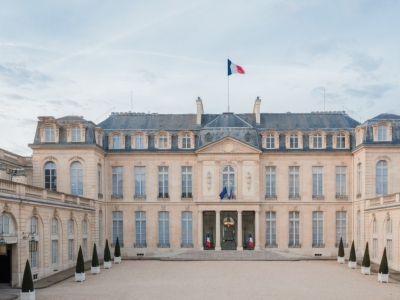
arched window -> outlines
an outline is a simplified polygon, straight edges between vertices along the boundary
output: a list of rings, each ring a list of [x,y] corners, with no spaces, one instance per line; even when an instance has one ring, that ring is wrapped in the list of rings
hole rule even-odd
[[[380,196],[388,194],[388,175],[387,162],[382,160],[377,163],[376,168],[376,196]]]
[[[73,162],[71,165],[70,170],[70,174],[71,194],[74,195],[83,195],[83,173],[82,164],[79,162]]]
[[[57,264],[58,260],[58,220],[55,218],[53,218],[51,222],[51,234],[52,232],[51,239],[52,239],[51,244],[52,254],[51,256],[52,264]]]
[[[339,149],[345,149],[345,144],[346,138],[344,134],[341,133],[336,136],[336,148]]]
[[[205,136],[205,141],[207,142],[211,142],[212,140],[212,135],[208,132]]]
[[[52,221],[52,227],[51,229],[52,235],[57,235],[58,233],[58,220],[55,218],[53,218]]]
[[[74,255],[73,257],[74,251],[74,220],[70,219],[68,221],[68,259],[69,261],[73,261]]]
[[[56,179],[56,166],[54,162],[47,162],[45,165],[45,189],[55,191],[57,190]]]
[[[222,183],[223,188],[226,188],[226,193],[225,197],[231,198],[235,197],[234,195],[236,194],[235,187],[235,173],[233,167],[229,166],[225,166],[222,173],[223,177],[223,185]]]
[[[81,130],[79,126],[73,126],[71,129],[71,141],[74,142],[80,142],[81,140]]]
[[[31,233],[30,231],[30,233],[35,235],[38,234],[37,223],[38,225],[38,219],[35,217],[31,217],[30,228]]]
[[[101,248],[102,244],[102,211],[99,211],[98,222],[98,244]]]
[[[378,225],[376,220],[374,220],[372,226],[373,226],[372,230],[373,228],[373,258],[376,259],[378,258]]]
[[[87,257],[87,222],[88,221],[84,220],[82,222],[82,253],[85,260]]]
[[[38,227],[37,229],[38,219],[35,217],[31,217],[30,222],[30,233],[34,235],[37,235],[38,233]],[[30,253],[30,262],[31,268],[37,268],[38,249],[35,250],[37,251],[31,252]]]
[[[363,165],[359,164],[357,166],[357,194],[361,196],[362,186],[362,166]]]
[[[0,232],[3,234],[9,234],[9,226],[10,220],[9,222],[9,217],[5,215],[0,215]]]
[[[387,220],[386,229],[386,233],[388,234],[392,234],[392,220],[390,219]]]
[[[313,148],[316,149],[321,149],[322,147],[322,135],[320,134],[315,134],[313,137]]]
[[[68,219],[68,233],[69,235],[74,234],[74,230],[73,221],[71,218],[69,221]]]
[[[122,148],[122,144],[121,137],[119,134],[116,134],[112,136],[112,148],[115,149],[120,149]]]

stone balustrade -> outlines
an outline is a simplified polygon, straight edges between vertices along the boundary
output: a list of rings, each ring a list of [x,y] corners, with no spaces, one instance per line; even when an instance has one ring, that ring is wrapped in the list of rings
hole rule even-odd
[[[395,193],[397,194],[391,194],[377,197],[368,199],[366,201],[366,207],[369,208],[379,207],[383,206],[397,204],[395,203],[400,204],[400,193]]]

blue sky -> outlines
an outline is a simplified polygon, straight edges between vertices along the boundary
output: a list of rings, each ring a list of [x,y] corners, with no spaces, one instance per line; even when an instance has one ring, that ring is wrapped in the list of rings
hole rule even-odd
[[[220,113],[227,110],[227,57],[245,69],[246,75],[230,75],[230,109],[237,113],[252,112],[254,101],[258,95],[262,99],[261,112],[307,112],[324,110],[323,89],[326,94],[326,111],[345,110],[359,122],[386,112],[400,114],[399,87],[400,54],[399,19],[400,2],[363,0],[341,1],[304,0],[191,1],[10,1],[0,0],[0,120],[1,132],[0,147],[23,155],[32,154],[27,145],[33,141],[38,116],[52,116],[79,115],[96,123],[100,122],[112,111],[130,111],[132,90],[134,112],[183,113],[196,113],[195,99],[200,96],[206,113]]]

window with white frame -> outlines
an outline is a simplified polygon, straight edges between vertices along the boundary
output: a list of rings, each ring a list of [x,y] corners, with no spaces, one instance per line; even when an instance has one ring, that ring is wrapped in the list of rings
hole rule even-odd
[[[102,211],[99,211],[98,222],[98,228],[99,226],[98,233],[98,242],[101,248],[102,242],[102,220],[103,222],[102,217]]]
[[[388,219],[386,225],[386,233],[388,234],[392,234],[392,219]]]
[[[32,235],[37,235],[38,233],[38,227],[37,229],[38,219],[35,217],[31,217],[30,222],[30,231]],[[37,268],[38,248],[37,251],[31,252],[30,253],[31,268]]]
[[[298,134],[291,134],[289,138],[289,142],[290,142],[289,144],[291,149],[295,149],[299,148],[299,139]]]
[[[80,142],[81,140],[81,128],[78,126],[72,126],[71,131],[71,141],[74,142]]]
[[[336,148],[339,149],[344,149],[346,148],[345,141],[346,143],[346,138],[344,134],[341,133],[336,136]]]
[[[357,166],[357,194],[360,195],[361,195],[362,191],[362,166],[363,165],[359,164]]]
[[[55,132],[54,127],[50,126],[46,126],[48,127],[45,127],[45,142],[55,142]]]
[[[289,247],[300,247],[300,223],[299,212],[298,212],[293,211],[289,212]]]
[[[76,161],[71,164],[70,171],[70,176],[71,194],[74,195],[83,196],[83,172],[82,165],[80,162]]]
[[[232,166],[226,166],[223,168],[222,175],[222,187],[225,188],[226,188],[226,192],[225,197],[231,199],[232,196],[236,194],[235,187],[235,172]]]
[[[387,239],[387,257],[389,262],[393,261],[392,260],[392,239]]]
[[[339,211],[337,212],[336,213],[336,245],[338,246],[340,242],[341,237],[345,245],[347,242],[347,212]]]
[[[373,240],[373,258],[376,259],[378,258],[378,240],[379,239],[375,238]]]
[[[5,215],[0,215],[0,232],[3,234],[9,234],[9,217]]]
[[[158,137],[158,148],[161,149],[167,149],[168,147],[168,138],[166,134],[160,134]]]
[[[145,247],[147,246],[146,241],[146,212],[142,211],[139,211],[135,212],[135,247]]]
[[[191,138],[190,134],[183,134],[182,137],[182,148],[185,149],[190,149],[191,147]]]
[[[182,198],[193,198],[192,191],[192,167],[182,167]]]
[[[277,247],[276,234],[276,212],[268,211],[270,212],[266,212],[266,242],[265,246],[268,247]]]
[[[373,223],[373,234],[377,234],[378,232],[378,224],[376,220],[374,220]]]
[[[385,125],[378,125],[378,141],[386,141],[387,139],[387,126]]]
[[[388,171],[387,162],[383,160],[382,160],[377,163],[376,168],[376,196],[380,196],[387,195],[388,193]]]
[[[123,212],[119,211],[115,211],[113,212],[112,213],[113,230],[112,233],[112,243],[114,247],[116,242],[117,237],[118,237],[121,248],[123,245]]]
[[[118,134],[114,134],[112,137],[112,148],[115,149],[122,149],[122,140],[120,135]]]
[[[312,197],[315,198],[322,198],[324,194],[323,193],[323,167],[319,166],[317,167],[312,167],[313,177],[313,193]]]
[[[139,167],[134,167],[135,183],[135,198],[146,198],[146,171],[145,167],[141,166]]]
[[[347,196],[346,191],[346,177],[347,167],[341,166],[337,166],[336,169],[336,198],[343,198]]]
[[[87,222],[88,221],[84,220],[82,222],[82,232],[83,234],[87,234]]]
[[[357,216],[357,248],[360,249],[361,249],[361,213],[362,212],[358,211]]]
[[[123,198],[123,167],[112,167],[112,198]]]
[[[300,182],[299,178],[300,174],[299,171],[300,167],[296,166],[291,166],[293,167],[289,167],[289,198],[298,198],[300,197],[300,193],[299,186]]]
[[[57,264],[58,254],[58,240],[52,240],[52,265]]]
[[[68,259],[69,261],[73,261],[74,259],[74,239],[70,239],[72,238],[68,239]]]
[[[102,194],[102,177],[101,166],[99,163],[97,166],[97,182],[98,190],[98,194]]]
[[[54,162],[47,162],[45,165],[44,169],[45,177],[45,189],[55,191],[57,190],[56,179],[57,179],[56,166]]]
[[[87,257],[87,238],[83,238],[82,241],[82,250],[83,258],[86,259]]]
[[[68,234],[70,235],[74,234],[73,220],[71,219],[69,219],[68,222]]]
[[[313,148],[316,149],[321,149],[322,147],[322,135],[318,133],[313,136]]]
[[[386,226],[386,235],[387,257],[389,261],[392,261],[392,219],[387,219]]]
[[[158,167],[158,190],[159,188],[158,198],[169,198],[169,176],[168,167]]]
[[[269,149],[275,149],[275,135],[273,134],[267,134],[266,137],[266,148]]]
[[[193,233],[192,235],[193,221],[192,212],[186,211],[182,213],[182,242],[181,247],[193,247]]]
[[[55,218],[53,218],[52,221],[52,235],[54,235],[58,234],[58,220]]]
[[[321,211],[314,211],[312,214],[312,223],[313,237],[312,246],[315,247],[322,247],[324,246],[323,233],[323,212]]]
[[[169,233],[169,212],[168,212],[162,211],[164,212],[158,212],[158,247],[168,247],[170,246]]]
[[[135,137],[135,149],[144,149],[144,134],[136,134]]]
[[[267,166],[266,169],[266,198],[276,198],[276,167],[274,166]]]

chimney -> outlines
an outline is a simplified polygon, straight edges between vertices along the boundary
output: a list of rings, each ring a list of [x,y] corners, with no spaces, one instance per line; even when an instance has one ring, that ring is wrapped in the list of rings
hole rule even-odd
[[[257,95],[257,99],[256,99],[254,104],[253,113],[255,114],[256,120],[256,124],[260,124],[260,110],[261,98],[260,100],[258,96]]]
[[[203,113],[204,113],[202,101],[200,97],[198,97],[197,101],[196,99],[197,111],[197,119],[196,123],[197,125],[201,125],[201,118]]]

